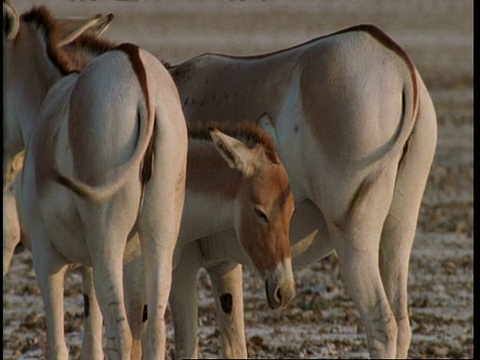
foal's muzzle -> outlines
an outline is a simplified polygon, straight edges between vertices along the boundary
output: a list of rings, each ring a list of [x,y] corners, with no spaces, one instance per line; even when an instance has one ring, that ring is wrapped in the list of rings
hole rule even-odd
[[[267,273],[265,279],[265,287],[266,295],[269,307],[272,309],[282,308],[287,306],[295,296],[295,287],[291,265],[291,261],[290,259],[284,260],[278,265],[276,270]]]

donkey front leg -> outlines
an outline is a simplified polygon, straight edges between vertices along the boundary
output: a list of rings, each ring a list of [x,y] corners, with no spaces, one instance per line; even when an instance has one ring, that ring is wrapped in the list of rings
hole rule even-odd
[[[230,262],[225,262],[218,265],[207,269],[211,279],[216,306],[217,320],[220,332],[220,339],[222,350],[222,357],[229,358],[247,358],[247,353],[244,328],[243,287],[242,268],[241,264]]]

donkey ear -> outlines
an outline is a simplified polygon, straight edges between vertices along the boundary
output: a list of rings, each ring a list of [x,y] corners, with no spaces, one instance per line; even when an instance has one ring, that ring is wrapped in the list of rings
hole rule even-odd
[[[239,140],[227,135],[216,129],[211,129],[210,132],[211,136],[216,147],[221,156],[226,160],[229,166],[242,172],[246,175],[253,173],[253,150],[247,147],[244,143]]]
[[[60,36],[60,40],[58,44],[59,48],[69,44],[83,34],[90,34],[98,37],[106,30],[112,21],[114,16],[111,14],[104,16],[100,14],[95,15],[97,16],[86,18],[87,17],[73,18],[66,18],[58,19],[59,24],[60,23],[64,33]]]
[[[20,25],[20,21],[18,13],[15,8],[8,0],[4,0],[3,6],[4,12],[3,17],[4,35],[6,40],[12,40],[17,35]]]
[[[113,20],[115,15],[111,13],[101,17],[99,22],[94,26],[91,27],[87,32],[92,35],[99,37],[105,32]]]
[[[278,148],[277,143],[277,139],[274,127],[268,114],[267,113],[263,113],[258,122],[259,127],[269,135],[273,142],[276,148]]]

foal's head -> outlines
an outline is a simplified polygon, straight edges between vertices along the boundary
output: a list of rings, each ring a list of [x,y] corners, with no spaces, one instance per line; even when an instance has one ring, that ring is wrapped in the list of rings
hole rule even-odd
[[[270,307],[275,308],[286,305],[293,297],[295,292],[293,276],[291,266],[291,257],[289,237],[290,222],[294,209],[294,201],[286,170],[280,161],[271,139],[256,126],[246,124],[235,129],[234,133],[230,132],[231,137],[216,130],[211,130],[211,135],[218,150],[230,167],[237,170],[241,175],[241,179],[234,202],[234,220],[237,237],[259,273],[265,281],[267,298]]]

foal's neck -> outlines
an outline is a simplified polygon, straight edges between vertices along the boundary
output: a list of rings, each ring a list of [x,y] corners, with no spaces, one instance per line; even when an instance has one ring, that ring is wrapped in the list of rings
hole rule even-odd
[[[237,170],[231,169],[227,163],[220,155],[212,141],[192,139],[190,137],[187,167],[187,195],[192,194],[203,195],[216,198],[220,197],[227,201],[232,201],[235,196],[242,177],[241,173]]]
[[[234,202],[241,180],[241,172],[231,169],[215,148],[211,141],[195,140],[190,139],[187,166],[187,178],[185,202],[179,238],[180,243],[186,243],[222,231],[234,228]]]

